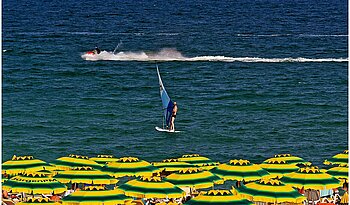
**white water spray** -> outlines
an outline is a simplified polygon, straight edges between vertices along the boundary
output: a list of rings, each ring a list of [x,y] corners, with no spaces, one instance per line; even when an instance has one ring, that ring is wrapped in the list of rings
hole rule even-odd
[[[103,51],[97,55],[83,54],[82,58],[86,60],[93,61],[105,60],[114,61],[178,61],[201,62],[247,62],[251,63],[255,62],[260,63],[275,63],[296,62],[300,63],[305,62],[348,62],[348,58],[305,58],[301,57],[295,58],[271,58],[249,57],[239,57],[217,56],[208,56],[186,57],[184,56],[178,51],[175,49],[165,48],[157,52],[146,52],[142,51],[138,52],[118,52],[118,53]],[[117,49],[119,47],[118,43]]]

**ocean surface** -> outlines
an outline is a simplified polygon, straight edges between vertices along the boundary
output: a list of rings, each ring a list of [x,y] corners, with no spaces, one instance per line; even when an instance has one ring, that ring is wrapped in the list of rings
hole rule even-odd
[[[2,160],[7,162],[12,156],[32,155],[37,158],[50,162],[57,158],[73,154],[85,155],[91,157],[101,154],[112,154],[117,157],[134,156],[150,161],[179,157],[184,154],[196,153],[224,163],[232,159],[247,159],[257,164],[276,154],[289,153],[303,158],[321,167],[323,161],[348,148],[348,2],[344,0],[325,1],[305,0],[209,1],[205,0],[179,1],[156,1],[152,0],[130,1],[109,0],[99,1],[83,0],[18,1],[4,0],[2,6]],[[156,70],[156,61],[160,70],[164,84],[171,98],[178,103],[179,109],[175,124],[180,133],[173,134],[157,132],[154,127],[162,125],[162,114],[158,80]],[[103,52],[97,57],[90,57],[83,54],[98,45]]]

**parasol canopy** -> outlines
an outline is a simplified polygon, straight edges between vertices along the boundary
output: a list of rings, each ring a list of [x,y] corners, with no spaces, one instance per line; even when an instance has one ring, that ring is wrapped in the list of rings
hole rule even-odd
[[[43,174],[37,173],[24,173],[26,174],[15,176],[8,180],[3,183],[2,188],[7,191],[11,191],[15,193],[24,192],[24,193],[33,194],[41,194],[62,193],[66,191],[67,187],[63,184],[54,179],[48,177]]]
[[[11,174],[9,175],[18,174],[27,171],[36,171],[43,170],[49,167],[50,167],[50,165],[44,161],[38,159],[34,159],[34,157],[32,156],[18,156],[14,155],[11,160],[2,163],[2,174]]]
[[[55,160],[52,164],[58,168],[59,169],[65,170],[69,170],[75,167],[80,167],[87,166],[91,167],[95,169],[101,169],[102,167],[102,165],[101,165],[96,162],[91,160],[86,156],[76,155],[72,154],[67,157],[62,157]]]
[[[206,157],[202,156],[201,156],[198,154],[185,154],[187,155],[182,155],[182,157],[178,158],[178,161],[182,162],[186,162],[195,166],[199,166],[203,168],[204,169],[208,170],[214,168],[220,162],[214,162],[210,159]]]
[[[110,162],[116,161],[119,159],[117,158],[116,158],[112,155],[97,155],[97,157],[93,157],[89,159],[98,163],[98,164],[102,164],[102,165],[107,163]]]
[[[289,164],[284,160],[279,159],[277,158],[278,159],[273,159],[265,160],[265,162],[259,165],[260,167],[269,172],[270,176],[268,177],[272,178],[276,178],[274,177],[280,178],[284,175],[289,173],[297,171],[300,168],[294,164]]]
[[[132,199],[128,197],[127,197],[119,190],[108,190],[104,187],[100,186],[88,186],[90,187],[85,187],[85,189],[83,190],[77,191],[67,196],[62,199],[62,204],[65,205],[108,205],[123,204],[127,201]]]
[[[26,201],[24,202],[20,202],[16,204],[18,205],[61,205],[61,203],[57,202],[51,201],[47,198],[30,198]]]
[[[62,183],[77,183],[96,184],[115,184],[119,181],[118,180],[103,172],[99,170],[95,170],[91,167],[77,167],[70,170],[68,170],[60,173],[54,176],[55,179]]]
[[[320,171],[317,167],[306,167],[304,168],[300,168],[298,171],[284,175],[281,179],[282,182],[291,186],[299,188],[320,190],[327,189],[336,188],[342,185],[340,181],[329,174],[321,172]]]
[[[177,159],[166,159],[161,162],[156,162],[152,163],[153,165],[157,167],[161,170],[172,172],[177,171],[188,168],[190,168],[196,166],[189,163],[180,161]]]
[[[109,162],[102,170],[115,177],[132,176],[152,176],[153,174],[161,171],[156,167],[152,165],[148,162],[135,157],[123,157],[114,162]]]
[[[274,203],[281,203],[285,202],[296,203],[300,203],[306,199],[306,198],[297,191],[290,186],[288,186],[275,179],[262,179],[257,182],[252,182],[241,186],[236,188],[237,193],[241,196],[246,198],[251,201],[257,202]]]
[[[332,165],[348,163],[348,150],[344,150],[343,153],[337,154],[331,158],[327,160],[324,161],[324,164],[327,165]]]
[[[333,167],[327,170],[326,173],[329,174],[338,179],[348,179],[349,175],[349,171],[348,164],[340,164],[336,167]]]
[[[183,169],[176,173],[173,173],[166,177],[165,180],[174,184],[180,187],[180,188],[187,187],[199,189],[202,188],[207,188],[211,187],[216,183],[223,183],[223,180],[219,179],[221,178],[212,173],[208,171],[205,171],[200,168],[189,168],[187,169]]]
[[[274,157],[268,159],[263,162],[264,163],[270,161],[275,161],[277,160],[284,161],[288,164],[293,164],[297,165],[301,164],[306,165],[312,165],[310,164],[312,163],[308,162],[302,158],[295,156],[294,156],[290,154],[276,154],[278,155],[274,155]]]
[[[252,205],[255,204],[251,202],[246,199],[241,198],[237,195],[233,195],[229,190],[211,190],[207,192],[202,192],[197,196],[186,202],[185,205]]]
[[[140,177],[140,178],[129,181],[122,185],[118,187],[118,189],[123,191],[125,195],[140,198],[179,198],[184,197],[186,193],[183,190],[171,183],[166,181],[162,181],[160,177]]]
[[[248,181],[252,181],[257,180],[269,175],[269,173],[257,165],[255,164],[251,164],[248,160],[244,160],[240,159],[238,160],[234,159],[236,160],[230,160],[228,164],[221,164],[219,165],[215,168],[211,170],[211,172],[217,175],[226,181],[227,180]]]

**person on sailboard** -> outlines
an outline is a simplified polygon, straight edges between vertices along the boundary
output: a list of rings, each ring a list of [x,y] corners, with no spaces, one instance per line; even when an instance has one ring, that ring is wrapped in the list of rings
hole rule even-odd
[[[100,54],[101,52],[101,50],[96,46],[94,50],[93,51],[94,54]]]
[[[175,131],[174,123],[178,109],[177,104],[176,102],[172,103],[174,104],[172,112],[171,120],[170,125],[170,129],[168,130],[172,131]]]

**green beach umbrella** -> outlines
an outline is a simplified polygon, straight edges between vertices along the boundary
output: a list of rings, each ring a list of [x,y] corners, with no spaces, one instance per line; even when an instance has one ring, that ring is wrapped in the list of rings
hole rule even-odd
[[[327,170],[326,173],[329,174],[338,179],[348,179],[349,173],[349,171],[348,164],[339,164],[339,166],[337,167],[333,167]]]
[[[89,166],[95,169],[101,169],[102,167],[102,165],[101,165],[96,162],[91,160],[86,156],[76,155],[72,154],[67,157],[62,157],[55,160],[52,164],[58,168],[58,169],[69,170],[75,167]]]
[[[186,193],[183,190],[171,183],[166,181],[162,181],[160,177],[143,177],[129,181],[122,185],[118,187],[118,189],[123,191],[126,196],[141,198],[179,198],[184,197]]]
[[[33,194],[42,194],[61,193],[65,192],[68,188],[63,184],[54,179],[48,177],[43,174],[37,173],[24,173],[26,174],[15,176],[8,180],[3,183],[2,188],[7,191],[11,191],[15,193],[24,192],[24,193]]]
[[[274,177],[280,178],[284,175],[289,173],[297,171],[300,168],[294,164],[286,164],[288,163],[284,160],[278,159],[269,159],[271,160],[267,160],[263,163],[259,165],[259,166],[265,170],[270,174],[269,178],[276,178]]]
[[[204,169],[208,170],[214,168],[215,166],[219,164],[219,162],[214,162],[210,159],[206,157],[202,156],[201,156],[198,154],[185,154],[187,155],[182,155],[182,157],[178,158],[178,161],[182,162],[186,162],[195,166],[199,166],[203,168]]]
[[[181,188],[189,187],[190,188],[196,188],[196,189],[213,187],[214,183],[221,184],[223,183],[223,180],[222,180],[217,176],[208,171],[205,171],[200,168],[187,168],[189,169],[184,169],[179,171],[179,172],[171,174],[165,178],[165,180],[172,183]]]
[[[63,171],[66,171],[64,170],[60,170],[53,166],[54,167],[51,167],[48,171],[47,169],[43,170],[36,171],[35,173],[39,173],[43,174],[48,177],[52,177]]]
[[[99,170],[94,170],[93,168],[89,167],[77,167],[70,170],[68,170],[60,173],[54,176],[55,179],[62,183],[76,183],[95,184],[115,184],[119,181],[118,180],[103,172]]]
[[[131,177],[132,176],[151,176],[155,173],[158,173],[162,170],[160,170],[156,167],[150,164],[150,163],[135,157],[122,157],[124,158],[119,158],[118,161],[113,162],[109,162],[108,164],[104,166],[102,170],[115,177],[120,177],[127,176]]]
[[[161,162],[153,162],[152,164],[161,170],[167,171],[170,172],[178,171],[184,169],[194,167],[196,166],[189,163],[180,161],[177,159],[166,159]]]
[[[97,157],[93,157],[89,159],[93,161],[94,161],[100,164],[105,164],[109,162],[117,161],[119,159],[112,156],[114,155],[97,155]]]
[[[320,172],[318,168],[316,167],[308,167],[304,168],[300,168],[297,172],[290,173],[285,175],[280,179],[284,183],[300,189],[302,188],[307,189],[311,189],[320,190],[327,189],[336,188],[341,186],[341,182],[337,179],[333,177],[329,174]]]
[[[269,173],[256,164],[251,164],[248,160],[244,160],[240,159],[241,160],[230,160],[228,164],[221,164],[219,165],[215,168],[211,170],[211,172],[217,175],[226,181],[227,180],[248,181],[252,181],[257,180],[269,175]]]
[[[211,190],[207,192],[202,192],[197,196],[186,202],[185,205],[251,205],[255,204],[247,200],[232,194],[229,190]]]
[[[11,160],[2,163],[2,174],[14,175],[27,171],[36,171],[43,170],[50,166],[49,164],[43,161],[38,159],[34,159],[33,156],[18,156],[14,155]]]
[[[324,161],[324,164],[327,165],[346,164],[345,163],[347,164],[348,162],[348,150],[344,150],[344,152],[336,155],[329,159]]]
[[[62,204],[65,205],[110,205],[123,204],[127,201],[132,199],[128,197],[127,197],[119,190],[108,190],[104,187],[100,186],[88,186],[90,187],[85,187],[85,189],[83,190],[77,191],[67,196],[62,199]]]
[[[244,197],[251,201],[257,202],[274,203],[282,203],[286,202],[293,203],[302,203],[306,198],[302,195],[296,190],[290,186],[286,185],[282,183],[278,180],[272,179],[262,179],[257,182],[251,182],[247,184],[241,186],[235,189],[235,190],[239,196]]]
[[[24,202],[20,202],[15,205],[61,205],[61,203],[57,202],[51,201],[47,198],[29,198],[28,200]]]
[[[280,160],[284,161],[288,164],[296,164],[296,165],[298,164],[311,165],[311,163],[306,161],[302,158],[295,156],[294,156],[290,154],[276,154],[278,155],[274,155],[274,157],[268,159],[263,162],[264,163],[269,161],[273,161]]]

